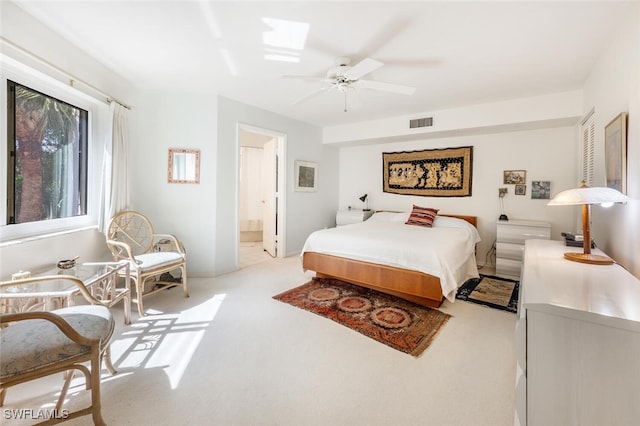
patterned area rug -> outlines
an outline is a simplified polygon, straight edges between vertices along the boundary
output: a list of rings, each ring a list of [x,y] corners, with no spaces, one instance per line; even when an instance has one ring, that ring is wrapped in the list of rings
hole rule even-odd
[[[466,281],[458,290],[456,297],[458,299],[475,303],[515,313],[517,312],[519,281],[481,274],[479,278],[473,278]]]
[[[273,297],[275,299],[330,319],[393,348],[417,357],[428,347],[440,329],[449,319],[451,315],[386,294],[333,279],[321,278],[313,278],[312,281]]]

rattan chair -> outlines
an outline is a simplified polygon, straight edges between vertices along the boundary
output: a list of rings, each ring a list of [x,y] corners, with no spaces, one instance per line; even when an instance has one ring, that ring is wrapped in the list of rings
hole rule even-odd
[[[149,219],[141,213],[133,211],[124,211],[117,214],[111,219],[106,232],[106,241],[115,261],[126,260],[130,262],[130,275],[135,284],[135,297],[131,300],[137,304],[139,315],[144,317],[143,297],[177,285],[183,287],[184,298],[189,296],[187,283],[186,266],[186,254],[182,243],[172,234],[156,234]],[[175,270],[181,270],[180,279],[175,279],[168,273]],[[166,247],[168,245],[173,249],[169,251],[156,251],[162,246]]]
[[[103,356],[108,350],[110,341],[114,330],[114,320],[107,307],[92,305],[81,305],[48,312],[27,312],[0,314],[0,384],[0,407],[4,402],[7,388],[29,381],[39,379],[56,373],[65,372],[66,378],[55,410],[48,410],[46,420],[39,424],[53,424],[81,416],[91,414],[95,425],[104,425],[101,413],[100,386],[101,364]],[[91,389],[91,403],[88,407],[72,412],[60,410],[73,374],[77,369],[85,375],[87,389]],[[86,363],[91,363],[88,369]]]

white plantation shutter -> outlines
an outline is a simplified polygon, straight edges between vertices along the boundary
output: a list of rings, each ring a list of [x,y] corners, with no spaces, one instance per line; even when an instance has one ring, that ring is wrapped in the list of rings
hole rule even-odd
[[[581,148],[582,154],[582,165],[581,170],[582,180],[584,180],[588,186],[592,186],[594,177],[594,169],[595,123],[593,109],[585,118],[582,122],[581,132],[582,136],[582,144]]]

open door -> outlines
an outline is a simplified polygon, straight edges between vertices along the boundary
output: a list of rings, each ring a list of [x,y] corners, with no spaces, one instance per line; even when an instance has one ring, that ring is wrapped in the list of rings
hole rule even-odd
[[[277,138],[273,138],[268,142],[264,144],[262,171],[263,177],[263,240],[263,247],[266,252],[273,257],[277,257],[277,159]]]

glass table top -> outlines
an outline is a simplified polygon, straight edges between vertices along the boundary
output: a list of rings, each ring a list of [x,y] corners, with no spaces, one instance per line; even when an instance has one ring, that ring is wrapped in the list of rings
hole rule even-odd
[[[110,274],[125,267],[125,263],[117,263],[110,262],[106,263],[80,263],[72,268],[66,269],[61,269],[54,266],[40,270],[31,273],[31,278],[55,276],[74,276],[82,280],[84,284],[88,287]],[[0,296],[9,297],[27,293],[34,294],[67,293],[71,293],[79,289],[72,280],[59,279],[61,280],[49,280],[18,285],[11,285],[10,281],[4,282],[0,289]]]

